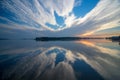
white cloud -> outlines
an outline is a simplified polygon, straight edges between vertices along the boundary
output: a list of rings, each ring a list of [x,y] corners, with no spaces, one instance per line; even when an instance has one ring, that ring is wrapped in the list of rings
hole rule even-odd
[[[97,31],[98,31],[110,28],[116,27],[120,25],[119,23],[120,19],[119,16],[120,18],[120,6],[119,8],[120,4],[120,1],[118,0],[101,0],[94,9],[90,11],[87,15],[78,21],[78,25],[77,25],[79,29],[81,29],[84,31],[80,34],[88,33],[87,34],[96,32]]]
[[[60,28],[58,32],[44,32],[45,35],[49,34],[49,36],[67,36],[82,35],[86,35],[95,34],[95,32],[100,31],[106,29],[114,28],[115,27],[119,27],[120,23],[119,24],[120,18],[119,19],[120,15],[120,1],[118,0],[100,0],[96,6],[88,13],[83,17],[77,18],[76,20],[76,16],[75,18],[74,14],[71,15],[67,18],[66,18],[65,22],[67,26],[63,28]]]
[[[74,5],[76,7],[81,5],[82,1],[83,0],[75,0]]]
[[[5,28],[12,29],[25,30],[36,30],[40,31],[44,29],[40,28],[39,29],[35,27],[26,25],[22,25],[21,23],[21,25],[17,23],[15,23],[15,22],[3,17],[0,17],[0,19],[1,19],[7,22],[6,24],[2,23],[0,23],[0,28]]]
[[[74,16],[76,15],[72,14],[66,18],[65,23],[67,27],[71,27],[73,23],[74,22],[76,17]]]
[[[40,27],[42,27],[48,30],[54,30],[54,28],[51,28],[45,25],[47,23],[49,23],[53,25],[57,25],[54,14],[54,11],[56,11],[56,13],[60,16],[64,17],[64,18],[69,15],[69,14],[72,10],[74,6],[74,0],[56,0],[58,1],[54,0],[36,0],[32,1],[20,0],[11,0],[13,1],[5,0],[7,1],[3,1],[2,4],[3,7],[14,14],[16,16],[11,16],[14,20],[26,23],[27,24],[32,24],[32,26],[35,26],[35,22],[36,23],[40,25]]]
[[[21,26],[26,26],[26,25],[31,28],[34,28],[38,30],[47,30],[47,33],[46,31],[42,31],[43,34],[51,36],[67,36],[71,35],[71,36],[80,34],[81,35],[86,35],[93,34],[98,31],[111,28],[118,27],[119,27],[120,23],[119,24],[120,18],[120,1],[118,0],[100,0],[96,6],[89,12],[83,17],[77,18],[76,17],[72,11],[74,7],[75,7],[79,4],[80,6],[82,0],[77,1],[75,0],[39,0],[35,0],[30,2],[25,0],[11,0],[13,1],[8,0],[4,0],[2,4],[2,8],[3,7],[9,11],[12,12],[12,15],[16,15],[10,17],[14,20],[9,19],[15,25],[21,25],[16,22],[25,23]],[[57,25],[57,23],[55,19],[54,10],[60,17],[61,15],[64,19],[64,22],[65,26],[58,26],[57,30],[54,29],[47,26],[46,27],[46,23],[49,23],[53,25]],[[4,25],[7,26],[7,24]],[[9,14],[11,15],[11,13]]]

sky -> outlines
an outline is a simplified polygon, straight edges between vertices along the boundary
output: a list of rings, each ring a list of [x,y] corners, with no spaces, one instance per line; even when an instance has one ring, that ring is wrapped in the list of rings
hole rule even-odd
[[[120,35],[120,0],[0,0],[0,38],[30,38],[46,36],[48,37],[52,37],[70,36],[107,36]]]

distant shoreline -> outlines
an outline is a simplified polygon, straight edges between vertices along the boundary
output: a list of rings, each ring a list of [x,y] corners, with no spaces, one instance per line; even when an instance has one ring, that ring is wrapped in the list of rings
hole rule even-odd
[[[87,37],[36,37],[35,40],[38,41],[71,41],[75,40],[88,39],[105,39],[103,38],[99,38]]]
[[[103,39],[110,40],[114,42],[120,42],[120,36],[113,36],[111,37],[107,37],[103,38],[97,37],[42,37],[30,38],[16,39],[0,38],[0,40],[30,40],[43,41],[73,41],[77,40],[75,41],[80,40],[94,39]]]

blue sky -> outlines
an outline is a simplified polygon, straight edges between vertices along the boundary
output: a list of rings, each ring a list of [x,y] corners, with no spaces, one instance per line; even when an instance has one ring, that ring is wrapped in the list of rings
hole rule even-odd
[[[109,35],[118,35],[120,34],[120,30],[118,30],[120,26],[120,1],[118,0],[1,0],[0,3],[0,37],[27,37],[46,36],[83,36],[94,35],[98,34],[101,35],[105,34]],[[108,31],[108,33],[105,32]]]
[[[81,1],[78,5],[73,8],[73,12],[75,15],[75,16],[79,17],[83,17],[91,10],[96,6],[99,1],[100,0],[90,0],[92,1],[88,0],[79,0],[80,1]],[[77,2],[78,0],[75,0],[77,4]]]

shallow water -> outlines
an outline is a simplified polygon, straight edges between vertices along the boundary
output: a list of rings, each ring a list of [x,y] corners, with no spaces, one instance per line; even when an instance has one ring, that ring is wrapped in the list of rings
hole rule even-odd
[[[90,40],[70,41],[50,41],[46,42],[30,40],[1,40],[0,43],[0,80],[120,80],[120,46],[118,42],[113,42],[105,40]]]

